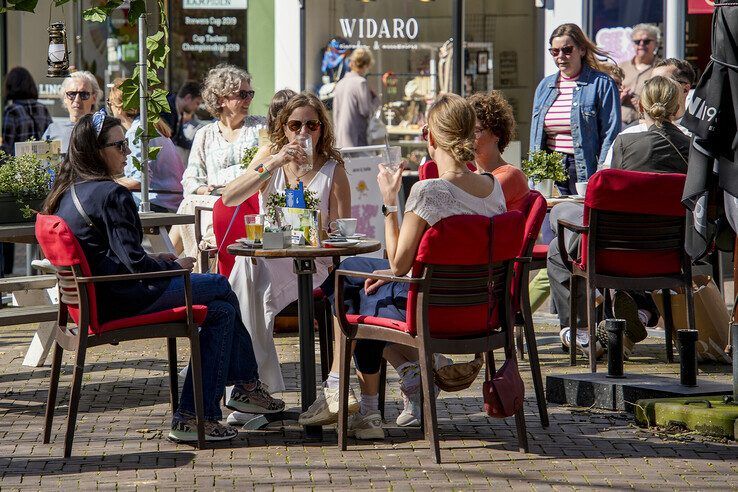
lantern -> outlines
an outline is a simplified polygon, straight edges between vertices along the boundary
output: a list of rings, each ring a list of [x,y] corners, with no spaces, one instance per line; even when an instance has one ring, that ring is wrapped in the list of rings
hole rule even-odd
[[[49,42],[47,64],[48,64],[47,77],[64,77],[68,76],[69,60],[68,54],[66,33],[63,22],[55,22],[50,25],[48,29],[49,35]]]

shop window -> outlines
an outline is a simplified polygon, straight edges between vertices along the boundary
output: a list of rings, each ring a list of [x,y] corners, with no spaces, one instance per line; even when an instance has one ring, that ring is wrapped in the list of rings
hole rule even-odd
[[[590,0],[590,6],[591,20],[589,32],[596,43],[610,53],[614,60],[618,63],[631,59],[635,54],[635,50],[632,44],[630,34],[633,26],[640,23],[649,23],[657,25],[663,32],[664,22],[664,0]],[[663,35],[662,38],[662,46],[657,53],[663,53]]]

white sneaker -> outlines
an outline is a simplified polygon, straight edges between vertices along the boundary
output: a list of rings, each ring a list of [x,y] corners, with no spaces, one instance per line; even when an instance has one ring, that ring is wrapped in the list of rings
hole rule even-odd
[[[386,438],[382,424],[381,413],[377,410],[373,410],[365,415],[360,413],[356,413],[349,416],[347,428],[349,437],[354,437],[361,440],[377,440]]]
[[[415,392],[408,394],[401,390],[404,406],[403,410],[396,419],[396,425],[400,427],[420,427],[422,414],[421,391],[419,387]]]
[[[589,357],[589,333],[587,332],[587,328],[582,328],[577,331],[576,347],[578,352],[582,353],[585,357]],[[562,350],[567,353],[571,342],[571,331],[570,327],[565,327],[560,330],[559,334],[562,344]],[[595,339],[596,358],[598,359],[603,355],[605,351],[599,341]]]
[[[327,387],[323,387],[319,389],[316,399],[308,409],[300,415],[298,421],[300,425],[326,425],[334,423],[338,421],[339,395],[339,388],[332,389]],[[353,389],[349,388],[348,403],[348,413],[353,414],[359,411],[360,405],[354,394]]]
[[[235,426],[243,426],[258,415],[236,411],[234,411],[228,416],[226,421],[228,425]]]

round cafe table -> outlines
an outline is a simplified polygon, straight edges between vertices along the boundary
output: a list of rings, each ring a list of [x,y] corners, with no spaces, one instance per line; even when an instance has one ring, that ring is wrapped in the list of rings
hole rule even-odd
[[[293,246],[289,248],[279,249],[270,249],[252,248],[240,243],[233,244],[227,247],[228,252],[234,255],[267,259],[272,258],[294,258],[294,269],[298,282],[298,309],[301,385],[301,406],[303,413],[316,400],[315,343],[314,336],[313,275],[316,271],[315,258],[324,257],[333,257],[336,263],[341,256],[353,256],[378,251],[381,247],[381,243],[373,239],[365,239],[352,246],[336,247]],[[297,420],[298,412],[284,412],[280,414],[267,414],[261,421],[261,425],[280,420]],[[322,426],[305,426],[305,436],[312,439],[322,439]]]

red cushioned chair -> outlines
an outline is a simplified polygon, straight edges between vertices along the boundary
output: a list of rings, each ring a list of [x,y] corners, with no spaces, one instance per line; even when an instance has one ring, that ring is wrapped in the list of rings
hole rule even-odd
[[[189,338],[191,351],[191,365],[198,434],[198,447],[202,449],[205,445],[203,397],[198,327],[206,318],[207,306],[192,305],[189,271],[184,269],[159,272],[103,276],[93,276],[83,251],[76,238],[64,220],[56,216],[38,214],[35,227],[36,237],[44,254],[57,270],[59,297],[58,326],[54,328],[55,348],[53,357],[51,379],[46,410],[43,443],[48,444],[50,440],[63,351],[77,352],[69,403],[64,452],[65,457],[70,457],[73,442],[86,354],[87,349],[105,344],[116,344],[122,341],[156,338],[167,338],[168,357],[170,377],[170,402],[174,413],[178,405],[178,385],[176,337]],[[95,285],[102,282],[135,280],[172,277],[183,276],[185,280],[185,294],[182,307],[102,323],[98,321],[96,292]],[[67,327],[68,317],[72,318],[77,327]]]
[[[434,179],[439,177],[437,164],[433,160],[429,160],[418,168],[418,176],[419,180],[430,179]],[[473,162],[467,162],[467,166],[470,170],[475,172],[477,169]]]
[[[691,259],[684,250],[685,232],[685,211],[681,201],[686,175],[607,169],[598,172],[591,177],[587,188],[582,227],[559,219],[558,228],[558,243],[564,263],[571,269],[571,320],[577,320],[576,299],[578,287],[577,277],[581,277],[586,283],[590,340],[595,340],[596,319],[595,289],[647,290],[661,290],[664,297],[664,312],[667,360],[673,362],[673,323],[669,289],[684,288],[686,293],[689,329],[695,328],[692,289]],[[569,260],[564,238],[564,228],[581,234],[579,259]],[[590,369],[596,372],[595,343],[590,343]],[[576,364],[576,345],[571,343],[570,352],[571,366]],[[571,325],[571,339],[575,341],[577,322]]]
[[[523,322],[522,329],[516,329],[516,342],[520,358],[524,359],[523,340],[523,335],[529,352],[530,365],[542,427],[547,427],[549,423],[545,393],[540,368],[530,303],[528,285],[530,259],[538,236],[547,211],[547,203],[545,198],[537,191],[531,189],[520,211],[525,215],[525,225],[522,245],[519,256],[526,260],[515,263],[512,296],[514,319],[520,317]]]
[[[235,207],[230,207],[223,204],[222,199],[217,200],[213,208],[213,229],[217,246],[215,250],[217,257],[218,272],[225,276],[229,277],[235,264],[235,257],[226,250],[229,245],[235,243],[237,239],[245,237],[245,229],[244,216],[248,214],[259,214],[258,192],[240,205]],[[332,313],[329,303],[320,288],[315,288],[314,293],[314,309],[318,326],[319,343],[321,356],[321,373],[324,381],[328,377],[332,361],[333,341],[331,326]],[[285,308],[279,316],[296,317],[298,312],[297,303],[295,302]]]
[[[506,359],[514,358],[511,286],[513,277],[513,265],[522,245],[524,222],[521,212],[513,211],[490,218],[480,216],[453,216],[440,221],[424,233],[410,277],[398,277],[340,270],[336,271],[336,321],[342,333],[338,344],[341,363],[338,441],[341,449],[346,450],[347,412],[351,352],[347,349],[355,339],[382,340],[418,349],[420,357],[425,435],[431,446],[436,462],[440,463],[440,454],[434,393],[433,353],[468,354],[485,353],[487,378],[495,372],[493,350],[504,348]],[[405,322],[380,318],[346,314],[343,297],[344,277],[375,278],[410,284]],[[520,450],[528,451],[524,412],[522,408],[515,416]],[[491,247],[489,235],[491,219],[494,226]],[[490,287],[490,268],[494,281]],[[494,304],[490,316],[489,301]]]

